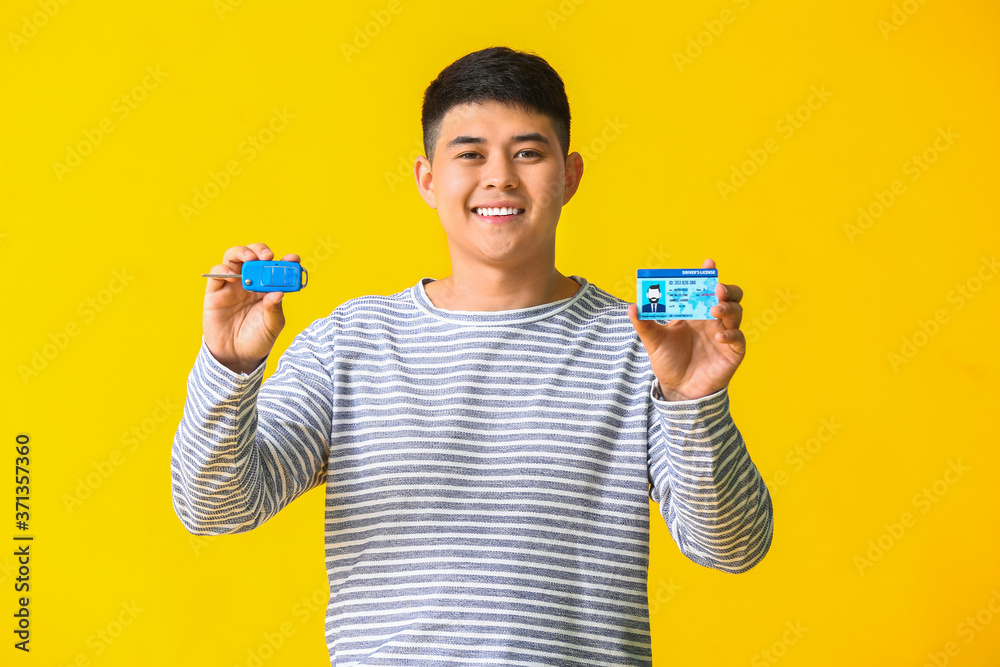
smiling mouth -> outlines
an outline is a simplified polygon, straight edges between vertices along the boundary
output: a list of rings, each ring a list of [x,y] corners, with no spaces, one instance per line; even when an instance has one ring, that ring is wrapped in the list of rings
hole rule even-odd
[[[495,224],[510,221],[518,218],[525,213],[526,209],[510,207],[499,207],[487,208],[477,207],[470,210],[478,217],[488,223]]]

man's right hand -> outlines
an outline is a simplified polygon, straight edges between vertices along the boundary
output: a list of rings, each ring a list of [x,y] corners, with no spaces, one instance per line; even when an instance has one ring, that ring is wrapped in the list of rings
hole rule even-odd
[[[203,332],[206,345],[217,361],[237,373],[248,373],[257,368],[270,352],[285,322],[281,304],[283,292],[262,293],[244,290],[238,277],[225,279],[209,278],[207,283],[203,315]],[[274,260],[274,254],[263,242],[229,248],[225,253],[222,264],[213,266],[210,273],[240,275],[243,262],[253,260]],[[281,260],[300,262],[298,254],[287,254]]]

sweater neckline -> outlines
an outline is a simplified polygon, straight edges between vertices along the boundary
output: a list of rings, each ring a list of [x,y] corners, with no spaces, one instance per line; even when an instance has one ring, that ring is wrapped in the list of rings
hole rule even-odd
[[[574,305],[590,291],[591,284],[582,276],[572,275],[567,277],[582,285],[573,296],[548,303],[526,308],[496,311],[466,311],[448,310],[436,307],[429,298],[424,287],[426,283],[436,280],[429,277],[422,277],[410,290],[411,299],[422,311],[436,319],[453,323],[483,325],[504,325],[529,323],[550,317]]]

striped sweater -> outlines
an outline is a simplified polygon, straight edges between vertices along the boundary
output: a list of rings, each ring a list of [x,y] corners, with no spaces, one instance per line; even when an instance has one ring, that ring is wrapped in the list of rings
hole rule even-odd
[[[746,572],[765,556],[772,538],[772,508],[769,493],[730,415],[727,389],[693,401],[663,401],[646,353],[626,313],[628,303],[573,275],[581,287],[573,297],[543,305],[508,311],[450,311],[435,307],[423,288],[429,277],[398,293],[352,298],[300,332],[279,360],[275,373],[262,383],[265,362],[249,374],[238,374],[217,363],[203,341],[187,383],[187,399],[170,454],[174,510],[188,531],[202,535],[246,532],[260,525],[305,491],[325,483],[325,555],[331,593],[324,626],[332,665],[458,666],[471,665],[647,665],[652,663],[647,595],[649,498],[655,501],[679,550],[695,563],[729,573]]]

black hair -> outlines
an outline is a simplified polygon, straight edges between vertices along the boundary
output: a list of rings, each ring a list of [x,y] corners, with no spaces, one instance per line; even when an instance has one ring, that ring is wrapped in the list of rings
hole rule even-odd
[[[424,149],[427,158],[433,161],[433,153],[440,134],[443,118],[452,107],[468,103],[495,101],[511,107],[548,116],[556,133],[564,158],[568,156],[570,135],[570,109],[563,82],[554,69],[538,55],[501,46],[483,49],[463,56],[442,70],[425,90],[421,116]]]

